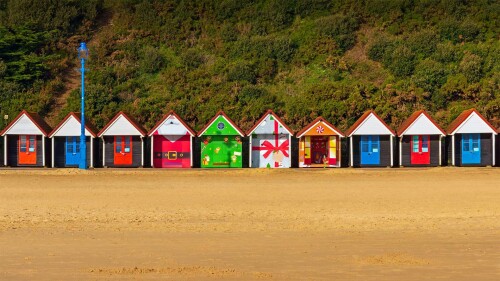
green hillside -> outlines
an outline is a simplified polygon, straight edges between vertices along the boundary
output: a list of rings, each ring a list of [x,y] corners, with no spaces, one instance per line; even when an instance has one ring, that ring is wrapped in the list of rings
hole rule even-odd
[[[273,0],[267,1],[231,0],[111,1],[89,0],[0,0],[0,113],[12,116],[24,108],[51,116],[48,120],[54,124],[68,112],[79,110],[79,88],[70,74],[78,65],[75,48],[82,39],[88,42],[91,57],[88,62],[87,97],[87,111],[98,127],[103,126],[118,110],[128,111],[147,127],[151,127],[163,114],[173,109],[197,129],[201,127],[221,108],[245,130],[269,108],[274,109],[294,129],[299,129],[320,115],[346,130],[366,109],[373,109],[395,128],[416,109],[428,109],[444,127],[464,109],[476,107],[496,125],[500,127],[500,2],[492,0],[363,0]]]

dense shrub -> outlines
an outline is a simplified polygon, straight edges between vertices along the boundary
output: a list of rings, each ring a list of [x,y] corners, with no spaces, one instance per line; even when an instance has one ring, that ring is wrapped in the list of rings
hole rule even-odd
[[[443,65],[439,63],[429,59],[428,59],[421,62],[416,66],[415,71],[413,78],[414,81],[417,86],[429,92],[433,92],[441,87],[446,81],[446,74]]]
[[[403,44],[401,44],[397,47],[396,47],[390,55],[390,61],[386,61],[388,69],[392,72],[393,76],[394,75],[401,78],[410,76],[413,72],[415,65],[414,61],[415,59],[415,55],[410,48]]]
[[[384,36],[379,36],[369,47],[367,53],[369,58],[376,61],[382,62],[386,57],[390,56],[391,53],[394,48],[395,44],[395,42]]]
[[[251,83],[255,83],[256,81],[256,74],[253,65],[249,63],[242,61],[240,61],[235,63],[228,66],[228,70],[227,77],[229,81],[245,81]]]
[[[334,39],[340,49],[343,52],[353,47],[356,41],[356,32],[360,25],[360,21],[358,17],[352,14],[344,15],[337,14],[335,15],[321,18],[316,21],[316,24],[319,34],[324,37],[328,37]]]
[[[483,62],[481,58],[477,55],[467,52],[460,63],[460,69],[467,79],[467,81],[473,83],[479,81],[482,77],[482,64]]]

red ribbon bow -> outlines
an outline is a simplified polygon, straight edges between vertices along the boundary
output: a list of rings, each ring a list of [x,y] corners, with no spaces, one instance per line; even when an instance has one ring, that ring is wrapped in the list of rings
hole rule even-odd
[[[266,140],[262,142],[262,146],[258,147],[252,147],[252,150],[264,150],[266,151],[263,156],[266,160],[272,152],[282,152],[285,157],[289,157],[288,151],[289,149],[289,141],[288,139],[284,141],[280,146],[279,142],[278,123],[275,119],[274,128],[275,139],[275,143],[274,145],[270,142]],[[279,166],[279,162],[275,162],[275,167]]]

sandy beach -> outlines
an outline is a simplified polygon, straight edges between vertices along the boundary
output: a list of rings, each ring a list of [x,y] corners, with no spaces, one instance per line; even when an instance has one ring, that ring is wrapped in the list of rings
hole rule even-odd
[[[266,169],[202,170],[103,169],[86,171],[71,169],[0,169],[0,280],[361,280],[500,280],[500,168],[457,168],[447,167],[427,169],[299,169],[273,170]]]

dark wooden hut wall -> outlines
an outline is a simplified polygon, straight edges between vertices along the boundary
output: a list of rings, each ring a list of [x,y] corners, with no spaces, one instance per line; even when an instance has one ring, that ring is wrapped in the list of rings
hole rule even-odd
[[[439,159],[439,145],[440,147],[439,135],[430,135],[430,165],[411,165],[411,140],[412,136],[408,135],[404,135],[402,143],[402,161],[401,165],[410,167],[414,166],[418,167],[433,166],[440,166]],[[396,144],[399,146],[399,143]],[[444,151],[441,152],[444,154]]]
[[[36,165],[18,165],[18,143],[19,135],[8,135],[7,142],[7,166],[16,167],[20,166],[33,167],[43,167],[43,148],[42,139],[43,135],[36,135],[36,144],[37,156]],[[47,138],[45,142],[47,148]],[[47,158],[46,157],[46,164],[51,162],[47,162]]]
[[[132,165],[114,165],[114,136],[104,136],[105,154],[105,161],[104,166],[107,167],[142,167],[141,161],[141,157],[143,153],[141,146],[140,136],[132,136],[131,149],[132,147]]]
[[[462,151],[461,146],[462,134],[455,134],[455,166],[492,166],[492,152],[493,154],[492,147],[492,134],[488,133],[480,134],[481,158],[480,164],[462,164],[461,157]],[[450,143],[450,155],[452,150]],[[451,135],[450,140],[451,142]],[[451,163],[451,157],[450,160]]]
[[[79,165],[66,165],[66,149],[65,145],[66,141],[66,137],[54,137],[54,167],[76,167]],[[86,155],[86,159],[87,165],[91,166],[90,165],[90,137],[86,137],[86,144],[87,148]],[[95,144],[96,146],[95,139],[94,141],[94,153],[96,148]],[[96,160],[95,152],[93,155],[94,161]],[[52,146],[51,142],[49,146]]]
[[[353,167],[391,167],[390,139],[391,135],[379,135],[380,145],[380,165],[361,165],[360,142],[362,136],[356,135],[352,136],[353,140]],[[393,146],[395,146],[397,142],[393,141]],[[350,141],[349,139],[345,141]]]
[[[0,137],[0,167],[3,166],[4,166],[4,137]]]

